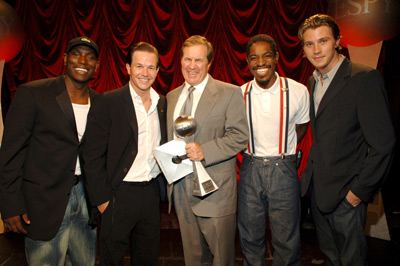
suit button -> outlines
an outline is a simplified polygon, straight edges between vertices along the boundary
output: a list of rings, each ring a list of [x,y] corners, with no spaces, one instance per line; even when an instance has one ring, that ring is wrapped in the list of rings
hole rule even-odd
[[[126,168],[124,168],[123,171],[125,173],[127,173],[128,169]]]
[[[66,196],[70,196],[70,194],[72,193],[68,192],[67,191]]]

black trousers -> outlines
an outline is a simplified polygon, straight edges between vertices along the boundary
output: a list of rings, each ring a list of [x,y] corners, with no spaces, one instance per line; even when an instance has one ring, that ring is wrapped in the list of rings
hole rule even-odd
[[[154,181],[146,185],[134,185],[124,182],[113,192],[113,198],[109,205],[101,217],[101,224],[99,244],[100,260],[100,265],[105,266],[116,266],[123,265],[123,258],[130,244],[131,261],[131,265],[140,266],[151,266],[158,265],[159,259],[160,231],[160,214],[159,205],[160,201],[158,184]]]
[[[327,257],[327,266],[361,266],[366,265],[367,253],[367,245],[364,231],[367,214],[367,205],[365,202],[361,202],[358,206],[354,207],[344,198],[339,204],[334,211],[328,213],[324,213],[319,210],[316,204],[314,193],[313,192],[311,199],[311,210],[321,250]]]

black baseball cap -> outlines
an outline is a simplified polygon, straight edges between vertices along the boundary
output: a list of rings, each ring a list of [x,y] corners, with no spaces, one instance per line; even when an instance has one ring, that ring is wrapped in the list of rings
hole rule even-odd
[[[71,40],[68,44],[66,52],[67,53],[73,48],[80,45],[84,45],[89,47],[93,49],[95,53],[97,58],[98,58],[99,52],[97,44],[94,41],[89,38],[85,36],[83,36],[81,37],[75,38]]]

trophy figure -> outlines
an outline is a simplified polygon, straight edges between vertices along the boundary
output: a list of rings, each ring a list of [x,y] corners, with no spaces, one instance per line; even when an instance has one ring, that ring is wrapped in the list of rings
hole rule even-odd
[[[218,187],[205,170],[203,165],[198,161],[192,161],[193,167],[193,188],[192,195],[201,197],[206,195],[218,189]],[[185,142],[190,142],[193,138],[194,133],[195,133],[197,128],[197,124],[194,118],[190,116],[186,115],[181,115],[175,120],[174,125],[174,129],[177,136],[185,140]],[[183,160],[188,158],[186,154],[179,156],[174,156],[171,161],[176,164],[180,164]]]

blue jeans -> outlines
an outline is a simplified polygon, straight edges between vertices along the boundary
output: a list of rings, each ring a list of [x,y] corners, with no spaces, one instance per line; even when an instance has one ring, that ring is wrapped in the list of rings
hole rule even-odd
[[[318,209],[314,193],[312,193],[311,202],[311,210],[320,246],[320,250],[327,256],[327,260],[326,265],[331,266],[360,266],[367,265],[367,244],[364,231],[367,215],[367,203],[362,202],[354,208],[345,197],[331,213],[323,213]]]
[[[240,236],[240,242],[244,258],[244,266],[250,265],[253,266],[265,265],[265,261],[264,257],[266,245],[265,246],[267,215],[268,214],[271,231],[272,244],[274,248],[273,265],[300,265],[301,257],[300,232],[300,186],[296,168],[295,156],[291,156],[282,160],[281,158],[266,158],[256,157],[252,158],[246,153],[243,158],[240,174],[238,196],[238,228]]]
[[[33,240],[27,237],[25,239],[25,251],[29,266],[60,266],[67,265],[80,266],[78,265],[87,266],[94,265],[96,257],[96,228],[92,229],[88,224],[89,217],[86,202],[84,190],[82,181],[73,186],[71,192],[65,215],[57,235],[52,239],[48,241]]]

